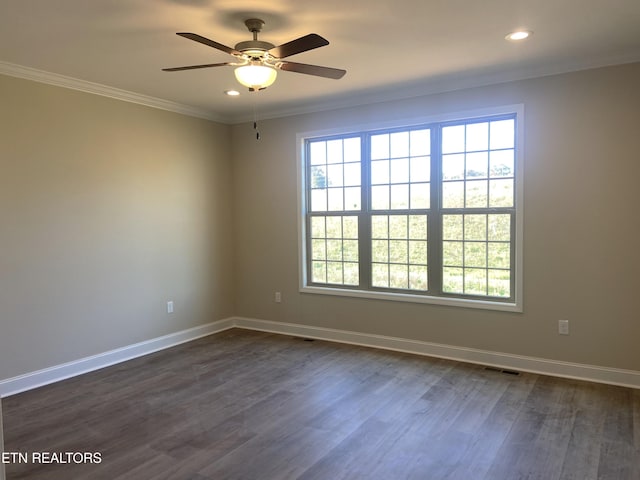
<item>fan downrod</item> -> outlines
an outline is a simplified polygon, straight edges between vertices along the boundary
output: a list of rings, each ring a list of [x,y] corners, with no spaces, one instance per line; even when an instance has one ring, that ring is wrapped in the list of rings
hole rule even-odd
[[[264,57],[266,52],[275,47],[271,43],[258,40],[258,34],[265,23],[263,20],[255,18],[245,20],[244,22],[247,27],[253,34],[253,40],[240,42],[235,47],[235,49],[241,52],[246,53],[253,58],[260,58]]]
[[[257,38],[257,35],[261,30],[265,23],[263,20],[255,18],[250,18],[252,19],[248,19],[244,22],[249,31],[253,33],[254,35],[254,40],[258,39]]]

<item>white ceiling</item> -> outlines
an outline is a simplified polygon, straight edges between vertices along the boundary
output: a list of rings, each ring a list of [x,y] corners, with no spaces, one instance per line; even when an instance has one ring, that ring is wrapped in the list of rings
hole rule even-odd
[[[98,87],[169,101],[207,117],[231,123],[251,119],[255,108],[261,118],[402,97],[410,95],[640,60],[640,0],[218,0],[0,0],[0,72],[25,76],[18,66],[67,77]],[[330,45],[288,58],[293,61],[347,69],[347,74],[340,81],[281,71],[275,84],[262,92],[251,94],[236,83],[231,66],[169,73],[160,71],[165,67],[232,61],[233,56],[175,35],[175,32],[193,32],[232,47],[238,42],[252,39],[242,20],[254,16],[267,22],[259,39],[278,45],[311,32],[329,39]],[[535,31],[531,39],[518,44],[504,40],[505,35],[518,27]],[[222,91],[233,88],[241,90],[241,97],[226,97]]]

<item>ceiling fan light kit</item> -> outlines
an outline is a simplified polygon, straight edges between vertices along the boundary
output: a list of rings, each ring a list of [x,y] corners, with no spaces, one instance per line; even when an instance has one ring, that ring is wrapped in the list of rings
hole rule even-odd
[[[275,82],[277,75],[277,70],[271,67],[257,63],[238,67],[234,71],[237,81],[244,86],[248,87],[252,91],[261,90],[271,85]]]
[[[178,35],[227,53],[235,57],[238,62],[231,62],[168,68],[162,70],[170,72],[224,66],[236,66],[235,75],[238,82],[247,87],[252,91],[263,90],[275,82],[277,75],[277,70],[282,70],[327,78],[336,79],[342,78],[346,74],[345,70],[327,67],[291,62],[283,59],[290,56],[330,44],[327,40],[316,34],[312,33],[278,46],[257,39],[258,35],[265,23],[260,19],[253,18],[245,20],[245,25],[253,35],[253,40],[237,43],[234,49],[194,33],[185,32]]]

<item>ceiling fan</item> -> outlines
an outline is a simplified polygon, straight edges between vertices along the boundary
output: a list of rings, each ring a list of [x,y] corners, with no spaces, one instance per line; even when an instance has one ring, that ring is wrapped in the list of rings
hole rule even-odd
[[[253,91],[261,90],[273,84],[277,75],[277,70],[281,70],[334,79],[340,79],[346,74],[345,70],[321,66],[292,62],[283,59],[309,50],[328,45],[329,41],[314,33],[301,37],[278,46],[259,40],[258,35],[265,23],[262,19],[252,18],[244,22],[249,31],[253,33],[253,40],[239,42],[234,49],[194,33],[176,33],[180,36],[214,48],[236,57],[237,62],[229,62],[168,68],[161,70],[170,72],[224,66],[236,66],[235,74],[238,81]]]

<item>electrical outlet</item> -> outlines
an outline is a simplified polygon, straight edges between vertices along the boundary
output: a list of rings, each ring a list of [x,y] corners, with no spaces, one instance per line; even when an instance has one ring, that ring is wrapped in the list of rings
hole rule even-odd
[[[281,294],[281,292],[275,292],[274,297],[274,301],[277,303],[281,303],[282,299]]]
[[[174,313],[174,302],[172,301],[167,301],[167,313],[170,314]]]
[[[567,320],[559,320],[558,323],[558,333],[562,335],[569,335],[569,321]]]

